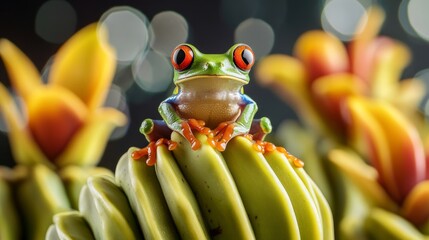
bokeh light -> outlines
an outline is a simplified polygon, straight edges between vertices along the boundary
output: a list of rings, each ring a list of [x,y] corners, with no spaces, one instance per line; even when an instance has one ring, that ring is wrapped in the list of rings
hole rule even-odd
[[[402,0],[398,8],[398,18],[400,23],[402,27],[406,32],[412,36],[417,37],[419,36],[417,34],[411,25],[408,15],[408,6],[409,0]]]
[[[238,25],[238,26],[235,30],[234,38],[236,43],[246,43],[251,47],[254,52],[257,59],[262,57],[270,53],[274,44],[275,36],[274,31],[270,25],[261,19],[249,18]]]
[[[322,10],[321,19],[322,26],[325,31],[330,32],[335,35],[340,39],[344,41],[349,41],[361,30],[358,29],[360,21],[365,21],[367,17],[366,12],[365,6],[359,1],[355,0],[328,0]]]
[[[110,44],[116,49],[117,61],[130,62],[141,52],[147,50],[151,40],[151,32],[148,28],[148,20],[141,12],[131,7],[122,6],[120,7],[114,7],[105,12],[100,19],[100,22],[107,28]]]
[[[38,10],[35,19],[35,32],[43,39],[51,43],[59,44],[63,42],[69,38],[76,30],[76,26],[77,18],[75,10],[72,5],[65,1],[61,0],[51,0],[45,2]]]
[[[152,43],[152,48],[168,57],[172,50],[178,45],[186,41],[189,33],[188,24],[185,18],[179,14],[173,11],[165,11],[155,15],[152,20],[150,26],[153,31],[154,35],[154,40]]]
[[[428,12],[429,8],[429,1],[427,0],[409,0],[407,10],[409,22],[412,27],[418,35],[422,38],[427,41],[429,41],[429,16]]]
[[[161,92],[166,90],[172,82],[173,75],[173,71],[171,65],[166,57],[154,50],[150,50],[144,55],[140,55],[134,62],[132,66],[132,70],[134,78],[138,86],[144,90],[150,92]]]
[[[127,102],[122,90],[119,86],[112,84],[107,95],[104,105],[106,107],[111,107],[116,109],[120,111],[125,114],[128,120],[130,116],[129,109]],[[117,139],[121,138],[126,135],[127,132],[129,127],[129,120],[125,126],[123,126],[115,128],[110,137],[111,140]]]

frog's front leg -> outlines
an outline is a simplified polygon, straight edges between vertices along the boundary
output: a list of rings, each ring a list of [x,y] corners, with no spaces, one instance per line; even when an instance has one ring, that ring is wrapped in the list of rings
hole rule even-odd
[[[177,146],[176,142],[169,140],[172,130],[166,125],[164,121],[160,120],[145,119],[142,123],[140,128],[140,132],[145,135],[146,138],[149,143],[148,146],[135,151],[132,154],[132,158],[135,160],[139,159],[147,155],[147,159],[146,161],[147,165],[151,166],[156,163],[156,149],[158,146],[163,144],[167,146],[169,150],[173,150]]]
[[[199,121],[195,119],[184,119],[180,117],[173,105],[174,97],[168,99],[161,103],[158,109],[165,122],[170,129],[179,133],[188,140],[191,145],[191,149],[195,150],[200,149],[201,145],[200,141],[194,136],[192,130],[196,130],[207,135],[212,131],[208,127],[204,127],[205,123],[203,121]]]

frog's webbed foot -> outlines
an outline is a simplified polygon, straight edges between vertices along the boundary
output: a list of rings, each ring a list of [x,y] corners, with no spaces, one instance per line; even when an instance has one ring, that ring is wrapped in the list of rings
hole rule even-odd
[[[209,139],[209,143],[219,151],[224,151],[228,142],[234,137],[240,135],[244,135],[248,134],[253,140],[258,141],[262,141],[265,137],[268,134],[272,131],[272,127],[271,123],[269,119],[265,117],[253,120],[250,129],[247,129],[238,122],[223,122],[219,124],[217,128],[213,130],[214,137]]]
[[[189,120],[184,120],[181,124],[182,130],[182,134],[189,142],[191,144],[191,148],[194,150],[200,149],[201,145],[200,141],[195,137],[192,130],[195,130],[208,136],[211,135],[211,131],[209,128],[205,127],[205,122],[201,120],[191,119],[187,119]]]
[[[156,148],[163,144],[167,146],[170,151],[175,149],[177,143],[173,141],[168,139],[170,137],[172,130],[166,125],[164,121],[160,120],[145,119],[142,123],[140,128],[140,132],[145,135],[146,138],[150,143],[145,147],[135,151],[132,154],[132,159],[137,160],[145,156],[147,156],[146,164],[150,166],[154,165],[156,162]]]
[[[275,150],[285,155],[287,159],[288,159],[293,163],[295,167],[302,168],[305,164],[298,158],[289,153],[284,147],[276,146],[272,143],[264,140],[265,136],[271,132],[272,128],[271,122],[268,118],[264,117],[263,118],[252,121],[252,126],[248,134],[243,135],[249,139],[254,141],[253,147],[255,150],[264,154],[270,152],[275,151]]]
[[[152,141],[145,147],[135,151],[132,154],[132,159],[137,160],[145,156],[148,156],[146,162],[147,166],[153,166],[156,162],[156,150],[158,146],[165,144],[171,152],[173,150],[177,147],[177,143],[171,140],[165,138],[161,138],[156,141]]]
[[[212,137],[211,135],[208,139],[210,145],[220,151],[224,151],[229,140],[232,138],[237,125],[235,122],[230,121],[228,122],[223,122],[218,125],[212,132]]]

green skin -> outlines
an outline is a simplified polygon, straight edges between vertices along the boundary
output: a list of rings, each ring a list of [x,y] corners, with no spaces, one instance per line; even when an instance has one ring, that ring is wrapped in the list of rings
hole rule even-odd
[[[243,93],[243,86],[249,82],[249,71],[244,71],[237,67],[233,60],[233,53],[236,48],[243,44],[236,44],[223,54],[206,54],[202,53],[196,48],[189,44],[185,44],[193,50],[193,60],[190,67],[181,71],[175,70],[173,79],[176,89],[173,95],[162,102],[158,109],[164,121],[148,119],[143,121],[140,131],[145,135],[148,141],[155,141],[160,138],[168,138],[172,131],[176,131],[184,136],[183,123],[187,123],[188,119],[204,120],[205,126],[213,129],[223,122],[227,122],[233,125],[233,130],[232,137],[249,133],[262,140],[271,130],[271,124],[268,118],[263,118],[256,120],[253,119],[258,108],[256,103],[248,96]]]

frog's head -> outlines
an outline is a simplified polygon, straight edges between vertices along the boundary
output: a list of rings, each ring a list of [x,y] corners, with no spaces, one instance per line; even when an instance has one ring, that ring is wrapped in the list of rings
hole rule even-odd
[[[171,55],[171,59],[174,69],[174,82],[176,85],[180,85],[192,80],[201,80],[213,81],[206,84],[210,84],[221,79],[227,80],[226,82],[236,85],[246,85],[249,81],[249,72],[254,62],[254,54],[250,47],[244,44],[234,44],[225,54],[206,54],[202,53],[195,47],[189,44],[181,44],[174,49]]]

